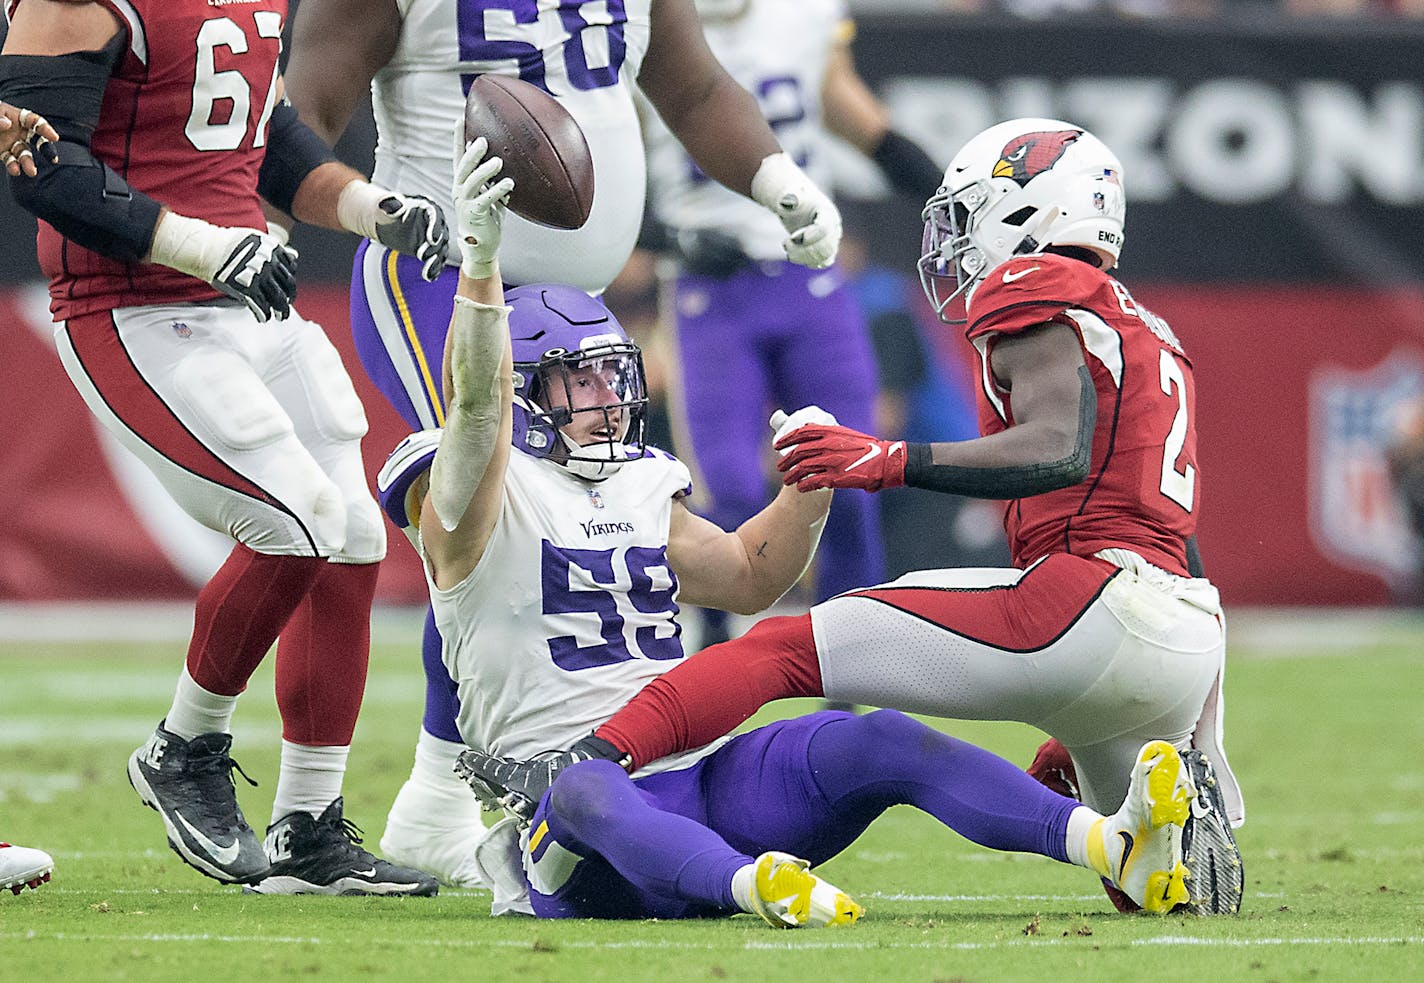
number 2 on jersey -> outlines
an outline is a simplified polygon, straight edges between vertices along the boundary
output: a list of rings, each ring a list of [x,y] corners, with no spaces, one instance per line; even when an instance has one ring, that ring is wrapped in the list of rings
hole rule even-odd
[[[1180,364],[1170,351],[1164,348],[1160,352],[1160,384],[1162,392],[1168,396],[1176,395],[1178,407],[1164,445],[1160,490],[1163,495],[1175,502],[1188,512],[1192,511],[1196,468],[1187,462],[1181,471],[1177,469],[1177,461],[1185,446],[1189,424],[1185,375]]]

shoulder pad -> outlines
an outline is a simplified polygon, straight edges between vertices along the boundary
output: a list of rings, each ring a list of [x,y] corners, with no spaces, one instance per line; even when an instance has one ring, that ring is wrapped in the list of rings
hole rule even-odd
[[[1103,286],[1107,278],[1104,273],[1079,260],[1053,254],[1035,254],[1012,258],[990,272],[976,290],[969,306],[967,336],[971,340],[988,333],[1010,334],[1052,319],[1064,310],[1086,304]]]
[[[442,429],[420,430],[405,437],[390,454],[377,474],[378,500],[388,517],[398,528],[405,529],[414,524],[407,507],[409,491],[419,476],[429,470],[444,431]]]

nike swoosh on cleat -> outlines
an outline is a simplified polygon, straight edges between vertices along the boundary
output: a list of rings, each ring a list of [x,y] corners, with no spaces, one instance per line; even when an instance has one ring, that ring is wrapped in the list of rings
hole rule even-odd
[[[376,868],[372,867],[364,870],[352,870],[351,874],[354,876],[365,877],[374,877],[376,873]]]
[[[176,819],[211,857],[220,864],[225,865],[231,864],[237,858],[242,845],[235,839],[233,843],[226,847],[220,847],[205,835],[191,825],[181,813],[174,811],[173,815]]]
[[[1120,884],[1122,881],[1125,867],[1134,845],[1134,839],[1132,835],[1125,830],[1120,830],[1118,834],[1124,842],[1124,848],[1120,858],[1117,879]]]
[[[1016,271],[1005,271],[1002,276],[1002,279],[1005,284],[1010,284],[1018,280],[1032,272],[1039,270],[1040,266],[1031,267]]]

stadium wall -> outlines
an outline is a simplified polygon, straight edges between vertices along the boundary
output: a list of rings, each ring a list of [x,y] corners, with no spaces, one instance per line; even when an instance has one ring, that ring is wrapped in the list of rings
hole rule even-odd
[[[1132,209],[1121,274],[1139,300],[1171,321],[1196,366],[1204,501],[1200,540],[1208,570],[1230,604],[1387,604],[1400,598],[1418,567],[1420,553],[1387,480],[1383,446],[1406,403],[1424,396],[1424,104],[1424,27],[1414,25],[1068,20],[1023,22],[987,17],[862,17],[856,63],[906,129],[943,161],[965,137],[996,119],[1018,115],[1058,116],[1082,122],[1116,147],[1124,161]],[[95,427],[55,358],[42,289],[34,285],[32,226],[13,208],[0,206],[0,424],[9,438],[0,448],[0,600],[152,598],[189,595],[226,552],[221,539],[191,525]],[[344,325],[351,240],[305,232],[298,237],[304,267],[300,309],[328,326],[364,396],[372,426],[365,447],[371,474],[403,426],[362,378]],[[842,153],[840,189],[849,227],[867,239],[877,262],[908,271],[918,246],[916,204],[890,199],[878,177]],[[409,550],[395,540],[380,583],[382,599],[411,603],[424,597],[420,572]],[[363,118],[343,141],[342,155],[359,165],[369,160],[372,132]]]

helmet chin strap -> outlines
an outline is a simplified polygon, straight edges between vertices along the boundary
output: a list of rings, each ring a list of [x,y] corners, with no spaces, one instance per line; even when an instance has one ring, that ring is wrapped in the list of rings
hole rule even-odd
[[[1060,207],[1054,205],[1041,210],[1032,228],[1014,250],[1012,255],[1019,255],[1038,251],[1046,245],[1050,229],[1064,214]]]
[[[579,444],[561,430],[559,436],[568,452],[568,457],[558,464],[578,477],[592,481],[601,481],[614,475],[626,461],[628,454],[627,446],[620,441],[599,441],[599,445],[608,447],[609,459],[592,459],[578,456],[585,450],[585,446]]]

